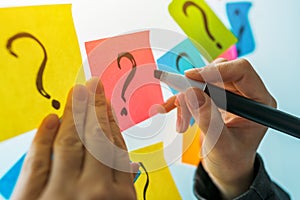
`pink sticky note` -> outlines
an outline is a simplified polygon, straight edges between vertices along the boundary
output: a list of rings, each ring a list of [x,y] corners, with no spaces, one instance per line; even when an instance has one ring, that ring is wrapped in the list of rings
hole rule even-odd
[[[228,49],[222,54],[218,57],[224,58],[228,60],[233,60],[237,58],[238,57],[237,50],[235,45],[232,46]]]
[[[120,129],[124,130],[148,118],[154,114],[152,106],[163,103],[162,93],[159,81],[154,78],[154,70],[157,69],[150,45],[149,36],[149,31],[144,31],[135,33],[118,36],[94,41],[86,42],[85,45],[88,56],[88,59],[92,76],[100,77],[105,89],[106,96],[111,102],[119,124]]]

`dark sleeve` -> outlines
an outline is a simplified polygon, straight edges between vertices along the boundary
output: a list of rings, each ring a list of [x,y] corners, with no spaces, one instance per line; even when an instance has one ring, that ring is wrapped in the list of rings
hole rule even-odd
[[[255,172],[255,177],[253,182],[248,191],[247,191],[234,200],[253,200],[251,199],[260,200],[289,200],[290,198],[288,194],[275,183],[271,181],[271,180],[264,167],[263,161],[262,160],[258,153],[255,160],[255,164],[254,168]],[[200,163],[196,171],[194,182],[194,193],[197,199],[202,200],[218,200],[222,199],[220,192],[207,173],[204,169],[201,163]]]

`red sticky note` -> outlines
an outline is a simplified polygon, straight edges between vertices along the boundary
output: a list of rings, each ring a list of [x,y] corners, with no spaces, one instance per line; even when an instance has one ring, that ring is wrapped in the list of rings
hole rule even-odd
[[[96,76],[100,78],[104,86],[106,97],[111,101],[120,129],[124,130],[148,118],[154,114],[156,114],[154,110],[151,110],[152,106],[163,103],[162,93],[159,81],[154,78],[154,71],[157,67],[151,50],[149,38],[149,31],[143,31],[109,38],[92,41],[85,43],[86,50],[88,55],[88,59],[92,76]]]

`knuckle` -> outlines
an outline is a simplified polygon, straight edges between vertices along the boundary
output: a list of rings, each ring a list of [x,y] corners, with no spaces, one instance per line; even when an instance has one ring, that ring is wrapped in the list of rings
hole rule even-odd
[[[96,95],[95,97],[94,104],[96,107],[100,107],[105,106],[106,108],[106,102],[105,98],[101,98],[100,95]]]
[[[270,105],[275,108],[277,108],[277,102],[273,96],[272,97],[271,95],[270,100],[269,106]]]
[[[41,138],[36,138],[33,143],[34,145],[44,147],[48,147],[52,145],[53,144],[53,140],[46,137],[39,137]]]
[[[49,164],[47,160],[42,157],[38,156],[28,156],[24,165],[24,170],[30,172],[38,173],[39,172],[43,172],[47,170],[48,168],[48,164]]]
[[[254,70],[252,66],[248,60],[244,58],[240,58],[239,61],[240,65],[245,71],[249,71]]]
[[[68,136],[62,137],[60,140],[59,138],[58,145],[65,146],[78,146],[79,144],[80,143],[81,143],[76,136],[70,135],[72,136]]]

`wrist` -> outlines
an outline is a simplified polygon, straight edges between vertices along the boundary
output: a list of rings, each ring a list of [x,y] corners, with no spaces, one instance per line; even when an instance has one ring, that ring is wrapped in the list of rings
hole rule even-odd
[[[223,199],[232,199],[242,194],[248,190],[252,183],[254,178],[254,167],[255,155],[250,159],[245,159],[234,161],[229,159],[222,163],[218,163],[216,162],[208,156],[202,160],[202,164],[204,169],[208,174],[211,179],[221,192]]]

